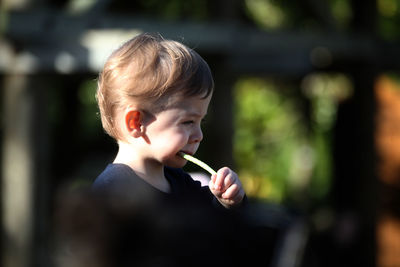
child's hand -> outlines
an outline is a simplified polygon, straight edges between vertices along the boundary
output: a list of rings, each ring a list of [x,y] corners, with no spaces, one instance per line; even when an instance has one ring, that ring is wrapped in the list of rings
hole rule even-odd
[[[216,197],[221,204],[227,208],[233,207],[241,203],[244,197],[245,193],[241,183],[236,173],[230,169],[225,167],[218,170],[217,174],[212,175],[211,179],[209,183],[209,187],[211,191]]]

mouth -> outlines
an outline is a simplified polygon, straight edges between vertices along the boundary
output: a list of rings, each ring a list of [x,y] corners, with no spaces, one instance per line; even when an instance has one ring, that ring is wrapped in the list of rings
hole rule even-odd
[[[184,151],[180,151],[176,154],[179,156],[183,158],[184,158],[185,155],[192,155],[192,153]]]

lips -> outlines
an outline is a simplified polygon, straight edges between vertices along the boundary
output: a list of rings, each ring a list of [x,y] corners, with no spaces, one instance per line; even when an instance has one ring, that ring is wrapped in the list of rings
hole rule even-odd
[[[182,150],[177,153],[178,156],[180,152],[184,153],[185,154],[193,155],[195,153],[192,153],[188,151],[187,151]]]

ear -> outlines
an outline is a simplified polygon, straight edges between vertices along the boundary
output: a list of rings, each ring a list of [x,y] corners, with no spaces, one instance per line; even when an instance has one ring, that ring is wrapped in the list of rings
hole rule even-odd
[[[126,127],[129,132],[131,135],[132,136],[136,138],[141,136],[143,134],[144,128],[142,124],[142,112],[138,110],[128,110],[127,114],[126,112],[125,121]]]

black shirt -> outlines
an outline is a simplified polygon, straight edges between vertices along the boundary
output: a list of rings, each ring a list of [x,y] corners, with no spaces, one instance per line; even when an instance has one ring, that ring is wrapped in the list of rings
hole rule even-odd
[[[96,179],[90,189],[90,197],[84,199],[82,208],[77,209],[74,201],[70,201],[72,205],[70,212],[65,211],[64,221],[67,226],[63,240],[70,240],[69,250],[74,252],[69,257],[78,262],[84,248],[88,248],[90,253],[83,254],[85,262],[89,258],[107,267],[122,266],[149,266],[172,267],[189,266],[193,267],[216,266],[245,266],[249,259],[247,252],[253,249],[249,247],[254,237],[252,233],[243,222],[239,213],[232,212],[222,207],[207,187],[202,187],[199,181],[194,181],[184,170],[165,167],[164,174],[170,184],[171,192],[167,193],[160,191],[139,177],[129,166],[122,164],[110,164]]]
[[[201,186],[201,183],[192,179],[190,175],[180,169],[165,167],[164,170],[165,177],[169,183],[171,189],[170,193],[166,193],[154,187],[142,179],[128,166],[124,164],[109,164],[103,172],[97,177],[92,186],[93,191],[110,197],[127,201],[136,201],[143,204],[146,201],[177,201],[201,204],[205,205],[222,206],[218,204],[208,187]]]

